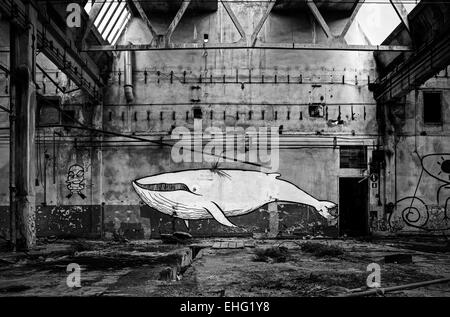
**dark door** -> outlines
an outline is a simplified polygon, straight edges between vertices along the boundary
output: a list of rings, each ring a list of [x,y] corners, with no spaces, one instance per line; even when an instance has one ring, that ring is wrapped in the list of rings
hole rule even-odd
[[[355,236],[362,236],[368,234],[368,223],[367,219],[368,209],[368,180],[360,178],[340,178],[339,181],[339,231],[340,235]]]

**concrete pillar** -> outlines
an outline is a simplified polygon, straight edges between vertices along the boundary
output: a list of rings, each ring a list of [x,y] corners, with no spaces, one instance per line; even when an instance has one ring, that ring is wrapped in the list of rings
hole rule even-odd
[[[396,143],[395,136],[387,136],[385,140],[385,150],[389,151],[391,155],[386,158],[386,165],[384,179],[386,188],[385,195],[385,199],[387,204],[391,202],[395,204],[397,199],[396,194],[396,186],[395,182],[396,176],[396,152],[395,154]]]
[[[14,199],[11,203],[11,210],[15,215],[17,246],[21,248],[30,249],[35,243],[36,239],[35,216],[35,183],[36,175],[35,166],[36,162],[35,143],[36,88],[34,83],[35,73],[35,62],[36,40],[34,35],[37,16],[35,10],[27,3],[26,10],[31,24],[26,30],[11,24],[10,50],[12,94],[11,100],[15,118],[15,132],[10,138],[14,138],[14,153],[15,159],[13,163],[15,192]]]
[[[269,220],[269,231],[268,236],[269,238],[273,238],[277,237],[279,230],[278,208],[278,206],[277,202],[272,202],[268,204]]]
[[[384,174],[384,183],[385,187],[384,198],[386,204],[391,203],[395,204],[397,199],[396,194],[396,141],[396,132],[397,134],[396,128],[392,121],[390,114],[389,116],[390,109],[388,108],[392,105],[387,104],[383,104],[384,110],[384,128],[385,126],[384,135],[384,149],[387,154],[386,157],[386,162]]]

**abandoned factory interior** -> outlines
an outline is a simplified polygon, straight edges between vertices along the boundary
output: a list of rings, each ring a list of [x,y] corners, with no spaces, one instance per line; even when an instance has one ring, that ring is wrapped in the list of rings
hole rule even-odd
[[[450,1],[410,0],[1,0],[0,9],[0,296],[276,297],[450,296]],[[203,306],[176,307],[194,312]],[[270,308],[254,305],[253,310]]]

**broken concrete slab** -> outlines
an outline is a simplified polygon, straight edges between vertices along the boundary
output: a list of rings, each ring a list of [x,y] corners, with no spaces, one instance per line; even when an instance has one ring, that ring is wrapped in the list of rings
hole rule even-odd
[[[313,242],[344,249],[344,254],[339,256],[318,256],[302,250],[302,245],[312,241],[294,240],[283,240],[219,239],[202,239],[190,245],[163,244],[160,240],[136,241],[125,243],[94,241],[83,241],[85,251],[65,255],[23,258],[23,262],[2,266],[0,270],[0,296],[223,296],[317,296],[335,296],[353,290],[365,290],[368,263],[378,263],[382,268],[382,287],[396,286],[405,283],[415,283],[450,276],[450,254],[441,253],[437,254],[403,250],[394,245],[353,240],[317,240]],[[260,249],[281,248],[286,255],[285,261],[254,262],[255,249],[248,249],[248,244]],[[402,291],[403,295],[430,296],[450,296],[450,287],[449,283]],[[81,288],[69,288],[66,283],[68,262],[81,264]],[[415,262],[398,265],[384,262],[384,256],[392,254],[411,254]],[[215,243],[226,243],[226,248],[212,248]]]

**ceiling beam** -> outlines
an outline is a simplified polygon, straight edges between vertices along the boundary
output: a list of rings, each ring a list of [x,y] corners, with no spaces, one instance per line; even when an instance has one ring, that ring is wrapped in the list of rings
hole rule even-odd
[[[297,43],[258,43],[258,45],[244,44],[242,42],[230,43],[209,43],[205,44],[193,43],[171,43],[158,45],[154,43],[150,44],[120,45],[103,45],[89,46],[84,50],[88,52],[109,51],[143,51],[164,50],[168,51],[173,50],[193,50],[216,49],[271,49],[294,50],[325,50],[348,51],[385,51],[408,52],[413,50],[410,46],[394,45],[352,45],[336,41],[325,44]]]
[[[223,5],[227,13],[230,18],[241,36],[241,39],[245,41],[246,41],[247,36],[242,26],[231,8],[228,2],[230,0],[224,0],[226,1],[221,0],[221,2]]]
[[[171,38],[172,35],[179,23],[189,5],[191,1],[192,0],[183,0],[182,4],[174,18],[166,31],[165,36],[165,40],[166,42],[170,42]]]
[[[93,35],[98,43],[101,45],[105,45],[109,44],[102,36],[99,32],[96,27],[93,27],[95,19],[97,18],[98,13],[93,13],[92,16],[87,14],[86,10],[82,10],[82,19],[86,22],[87,20],[85,28],[81,28],[81,32],[78,36],[79,41],[78,42],[78,48],[82,49],[85,42],[88,37],[90,31]],[[109,58],[113,58],[111,52],[110,52],[106,54]],[[101,3],[101,2],[106,0],[98,0],[96,1]],[[96,63],[97,65],[97,59],[94,58]],[[92,10],[92,8],[90,12],[91,14]],[[92,20],[92,24],[88,25],[90,24]]]
[[[63,93],[65,93],[65,89],[60,87],[58,83],[41,67],[38,63],[36,63],[36,67],[40,70],[42,74],[50,80],[50,81],[56,88],[57,89]]]
[[[441,37],[423,45],[421,49],[416,52],[410,57],[395,67],[395,69],[382,78],[376,80],[371,88],[374,92],[375,99],[379,102],[387,102],[404,96],[412,90],[420,86],[427,80],[446,67],[450,64],[450,34]]]
[[[269,4],[268,7],[263,16],[259,22],[254,30],[252,35],[251,36],[251,45],[253,48],[256,44],[258,35],[260,32],[264,24],[273,8],[276,2],[276,0],[269,0]]]
[[[89,19],[81,37],[80,41],[83,43],[85,42],[88,35],[94,25],[94,23],[97,17],[106,1],[106,0],[102,1],[98,0],[93,3],[93,4],[91,9],[89,13]]]
[[[139,1],[135,0],[131,1],[131,2],[134,6],[138,12],[141,19],[145,22],[149,29],[151,33],[153,39],[159,38],[158,37],[158,35],[154,26],[153,26],[144,10],[140,4]]]
[[[356,17],[358,13],[365,1],[366,0],[358,0],[353,9],[351,14],[344,27],[340,35],[338,36],[342,39],[344,39],[348,32]]]
[[[390,0],[390,2],[394,8],[403,25],[404,25],[408,32],[410,32],[410,30],[408,18],[408,13],[405,7],[401,1],[399,0]]]
[[[334,37],[328,25],[321,14],[313,0],[305,0],[307,4],[307,5],[315,18],[328,38],[332,38]]]
[[[75,46],[76,42],[75,34],[70,30],[62,31],[51,18],[47,19],[45,14],[40,10],[36,8],[38,16],[37,21],[33,26],[39,50],[43,53],[64,73],[91,98],[96,99],[100,99],[100,89],[103,85],[98,67],[88,54],[79,52]],[[31,21],[27,18],[24,2],[17,0],[11,1],[0,1],[0,12],[15,25],[24,29],[29,28]]]

